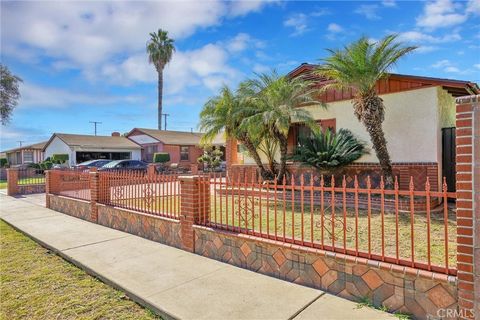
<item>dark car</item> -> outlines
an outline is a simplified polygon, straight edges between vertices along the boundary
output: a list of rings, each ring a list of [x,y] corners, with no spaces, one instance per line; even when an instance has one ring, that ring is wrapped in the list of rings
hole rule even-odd
[[[103,159],[98,159],[94,160],[91,160],[80,163],[74,166],[75,169],[80,169],[99,168],[111,162],[111,160]]]
[[[137,170],[146,171],[147,169],[148,164],[142,161],[136,160],[116,160],[108,163],[99,168],[100,171],[119,170]]]

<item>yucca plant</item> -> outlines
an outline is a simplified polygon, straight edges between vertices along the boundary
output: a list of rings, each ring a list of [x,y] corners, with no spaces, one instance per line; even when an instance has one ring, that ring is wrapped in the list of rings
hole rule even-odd
[[[313,167],[323,172],[331,172],[339,168],[349,164],[358,159],[362,156],[368,153],[365,143],[361,141],[348,129],[340,129],[338,133],[334,133],[329,129],[324,132],[312,132],[311,137],[305,137],[300,139],[300,146],[297,147],[294,154],[291,159]]]

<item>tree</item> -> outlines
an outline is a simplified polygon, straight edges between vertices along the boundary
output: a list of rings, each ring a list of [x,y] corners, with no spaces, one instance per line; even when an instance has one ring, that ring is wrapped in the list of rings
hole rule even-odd
[[[248,101],[225,85],[221,90],[219,95],[210,98],[204,106],[200,114],[200,119],[199,130],[205,133],[202,138],[202,142],[207,144],[213,140],[219,134],[224,133],[227,138],[232,138],[237,140],[243,144],[249,154],[253,159],[258,167],[261,175],[264,179],[270,177],[271,173],[266,170],[257,151],[258,143],[241,125],[242,121],[253,108],[247,107]]]
[[[260,135],[264,134],[278,141],[278,145],[280,150],[280,162],[278,170],[276,173],[278,180],[281,182],[286,172],[286,168],[288,139],[288,133],[292,123],[297,122],[303,123],[315,131],[319,129],[316,123],[308,110],[301,107],[314,106],[324,106],[321,102],[316,99],[316,91],[312,83],[300,77],[290,79],[284,76],[280,76],[274,71],[268,74],[260,74],[254,79],[247,81],[241,88],[244,97],[250,97],[252,110],[248,113],[252,113],[242,121],[242,126],[253,135]]]
[[[370,136],[373,148],[380,163],[385,180],[385,185],[389,187],[393,186],[392,166],[382,125],[385,114],[385,107],[382,100],[376,92],[376,85],[379,80],[387,78],[389,72],[399,59],[417,48],[416,47],[406,46],[399,42],[395,42],[396,36],[390,35],[377,42],[371,42],[368,38],[364,37],[348,45],[342,50],[334,50],[328,49],[330,56],[322,60],[322,64],[317,68],[317,75],[334,81],[321,89],[325,91],[331,89],[346,90],[353,89],[354,93],[353,106],[355,115],[365,127]]]
[[[216,148],[209,145],[205,145],[204,148],[204,152],[202,156],[201,156],[197,159],[198,163],[202,164],[204,169],[205,170],[209,172],[214,172],[220,165],[222,161],[221,157],[222,157],[223,153],[222,151]]]
[[[23,82],[21,78],[17,76],[12,74],[8,68],[4,65],[0,63],[0,91],[1,100],[0,113],[2,126],[8,124],[11,118],[12,113],[14,109],[17,105],[20,97],[19,87],[19,83]]]
[[[158,127],[160,131],[162,128],[162,110],[163,88],[163,72],[164,68],[170,61],[175,50],[174,44],[174,40],[168,37],[168,32],[160,29],[156,32],[150,33],[150,40],[148,41],[146,49],[149,56],[149,63],[152,63],[155,67],[158,74]]]

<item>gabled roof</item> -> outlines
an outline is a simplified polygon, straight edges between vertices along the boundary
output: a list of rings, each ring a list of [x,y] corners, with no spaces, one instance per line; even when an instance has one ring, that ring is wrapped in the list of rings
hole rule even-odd
[[[47,143],[45,145],[43,149],[44,151],[53,140],[56,136],[57,137],[70,147],[74,146],[79,147],[85,148],[108,149],[142,149],[139,145],[127,138],[122,136],[104,136],[82,135],[76,134],[54,133]]]
[[[189,132],[175,131],[163,130],[140,128],[134,128],[125,136],[129,137],[135,130],[141,132],[165,144],[174,145],[200,145],[200,140],[203,134],[198,132]]]
[[[42,141],[44,142],[39,142],[34,144],[28,145],[23,146],[7,150],[6,150],[1,153],[8,153],[23,150],[27,149],[42,150],[48,141]]]
[[[432,86],[441,86],[447,91],[455,97],[478,94],[480,93],[480,89],[478,84],[469,81],[439,78],[391,73],[389,76],[389,82],[395,82],[391,89],[390,84],[377,86],[377,88],[380,94],[385,93],[396,92]],[[308,79],[316,82],[320,86],[324,83],[328,83],[332,81],[318,76],[313,73],[314,69],[320,65],[303,63],[302,64],[287,74],[288,77],[296,77],[302,74],[304,76]]]

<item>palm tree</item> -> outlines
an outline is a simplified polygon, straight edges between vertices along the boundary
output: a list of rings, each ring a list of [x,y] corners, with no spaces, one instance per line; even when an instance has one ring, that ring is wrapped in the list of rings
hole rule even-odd
[[[227,138],[234,138],[243,144],[252,158],[253,158],[260,171],[261,176],[264,178],[270,176],[265,168],[257,151],[258,141],[254,140],[240,125],[242,120],[246,115],[245,100],[225,85],[221,90],[219,95],[211,98],[207,102],[204,106],[200,114],[200,122],[199,127],[200,131],[205,132],[202,138],[202,142],[207,144],[213,140],[218,134],[224,133]]]
[[[317,75],[334,81],[321,89],[325,91],[331,89],[343,90],[353,89],[354,93],[353,105],[355,116],[362,122],[370,136],[376,155],[380,163],[386,186],[393,187],[393,181],[392,166],[382,125],[385,113],[385,107],[382,100],[376,92],[376,85],[379,80],[387,78],[389,72],[399,59],[417,48],[416,47],[406,46],[399,42],[395,42],[396,35],[390,35],[377,42],[371,42],[368,38],[363,37],[347,46],[342,50],[328,50],[331,55],[325,58],[317,70]]]
[[[318,130],[318,126],[312,117],[309,111],[301,107],[312,106],[322,106],[321,102],[316,99],[315,90],[312,83],[300,77],[290,79],[284,76],[280,76],[274,71],[268,74],[259,74],[256,79],[249,80],[240,88],[243,92],[243,96],[250,97],[252,110],[246,113],[252,114],[242,120],[242,126],[254,134],[258,132],[264,132],[278,141],[280,152],[280,162],[277,174],[277,179],[281,182],[286,172],[286,168],[288,139],[288,132],[293,122],[299,122],[304,124],[314,130]]]
[[[174,44],[174,40],[168,37],[168,32],[160,29],[156,33],[154,32],[150,33],[150,39],[147,44],[146,49],[149,56],[149,63],[152,63],[155,67],[158,74],[158,127],[160,131],[162,128],[161,122],[162,118],[162,109],[163,87],[163,72],[164,68],[170,61],[175,50]]]

